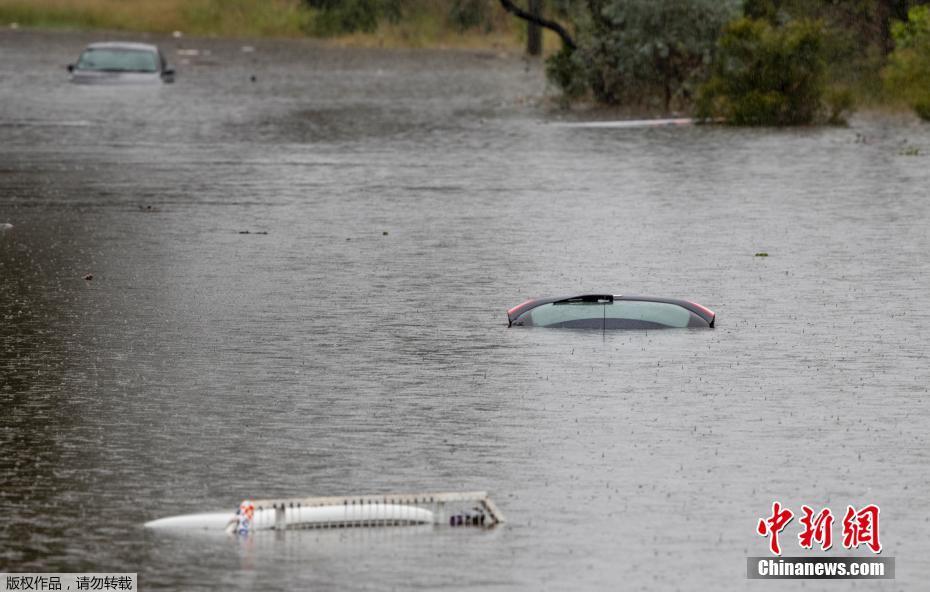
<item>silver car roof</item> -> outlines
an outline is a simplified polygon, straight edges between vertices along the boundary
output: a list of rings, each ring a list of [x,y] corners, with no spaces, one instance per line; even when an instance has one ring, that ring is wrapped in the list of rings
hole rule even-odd
[[[158,52],[157,46],[149,44],[129,42],[98,42],[87,45],[87,49],[120,49],[140,51]]]

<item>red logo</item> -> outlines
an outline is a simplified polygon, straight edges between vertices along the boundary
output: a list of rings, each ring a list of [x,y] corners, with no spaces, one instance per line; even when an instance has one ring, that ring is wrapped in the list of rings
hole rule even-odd
[[[880,553],[882,548],[879,538],[879,506],[870,504],[857,511],[854,507],[848,506],[842,522],[843,528],[842,544],[845,549],[855,549],[864,544],[874,553]],[[816,542],[822,551],[828,551],[833,545],[833,530],[834,516],[829,508],[824,508],[815,514],[814,510],[806,505],[801,505],[802,515],[799,520],[802,529],[798,536],[798,542],[801,548],[811,549]],[[771,514],[759,520],[756,532],[761,536],[769,538],[770,552],[775,555],[781,555],[781,547],[779,543],[779,535],[795,516],[789,508],[783,508],[779,501],[773,501]]]
[[[875,553],[880,553],[882,548],[879,539],[879,507],[871,503],[857,512],[852,506],[848,506],[843,522],[843,546],[848,549],[856,548],[861,544],[865,544]]]
[[[833,517],[830,508],[825,508],[815,516],[813,510],[806,505],[802,505],[802,511],[804,515],[800,518],[800,522],[805,529],[799,534],[799,543],[802,548],[812,549],[813,542],[819,543],[822,551],[829,550],[832,546],[832,533]]]
[[[779,546],[778,535],[793,518],[793,513],[787,509],[782,510],[779,501],[774,501],[772,507],[772,515],[766,519],[760,519],[758,524],[757,531],[760,536],[770,536],[770,549],[773,554],[777,555],[781,555],[780,544]]]

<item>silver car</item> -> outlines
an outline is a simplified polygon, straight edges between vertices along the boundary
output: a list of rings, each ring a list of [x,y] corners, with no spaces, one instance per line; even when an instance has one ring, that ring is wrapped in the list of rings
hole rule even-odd
[[[174,68],[168,65],[163,55],[157,46],[139,43],[115,42],[102,42],[88,45],[81,54],[77,62],[68,66],[72,82],[83,84],[168,83],[174,82],[175,72]]]

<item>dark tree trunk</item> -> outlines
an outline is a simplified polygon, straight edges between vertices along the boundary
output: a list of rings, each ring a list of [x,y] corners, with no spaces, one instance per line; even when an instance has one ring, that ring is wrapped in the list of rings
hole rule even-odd
[[[522,19],[553,31],[559,35],[565,47],[571,50],[575,50],[577,46],[572,38],[566,30],[559,24],[526,11],[514,4],[512,0],[500,0],[502,7],[508,12]]]
[[[528,21],[527,26],[527,53],[532,56],[539,56],[542,52],[542,30],[540,26],[537,22]],[[528,11],[537,20],[541,18],[542,8],[542,0],[528,0]]]

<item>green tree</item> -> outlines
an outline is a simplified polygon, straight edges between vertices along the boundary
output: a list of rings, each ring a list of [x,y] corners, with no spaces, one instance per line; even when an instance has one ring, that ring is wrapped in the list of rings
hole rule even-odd
[[[658,98],[668,112],[675,100],[686,104],[712,61],[716,40],[722,28],[738,11],[738,2],[716,0],[587,0],[582,11],[577,6],[562,6],[563,11],[574,16],[578,40],[576,51],[568,47],[551,59],[547,69],[550,77],[566,94],[575,95],[589,91],[601,102],[613,104],[640,104]]]
[[[890,95],[907,101],[923,119],[930,120],[930,6],[918,6],[909,10],[907,21],[894,23],[892,27],[892,34],[895,44],[895,49],[889,57],[888,64],[883,73],[887,90]]]
[[[882,86],[879,74],[888,54],[893,47],[890,30],[891,23],[898,19],[906,19],[907,8],[928,0],[744,0],[744,16],[766,20],[774,26],[782,26],[793,20],[806,19],[822,21],[824,29],[823,41],[825,56],[828,64],[827,77],[829,84],[855,88],[860,95],[877,99],[881,96]]]
[[[712,77],[700,89],[698,104],[698,115],[707,118],[721,118],[735,125],[796,125],[815,123],[824,113],[826,63],[824,58],[823,27],[820,21],[794,20],[781,27],[774,26],[767,20],[743,18],[729,24],[719,42],[719,50]]]

